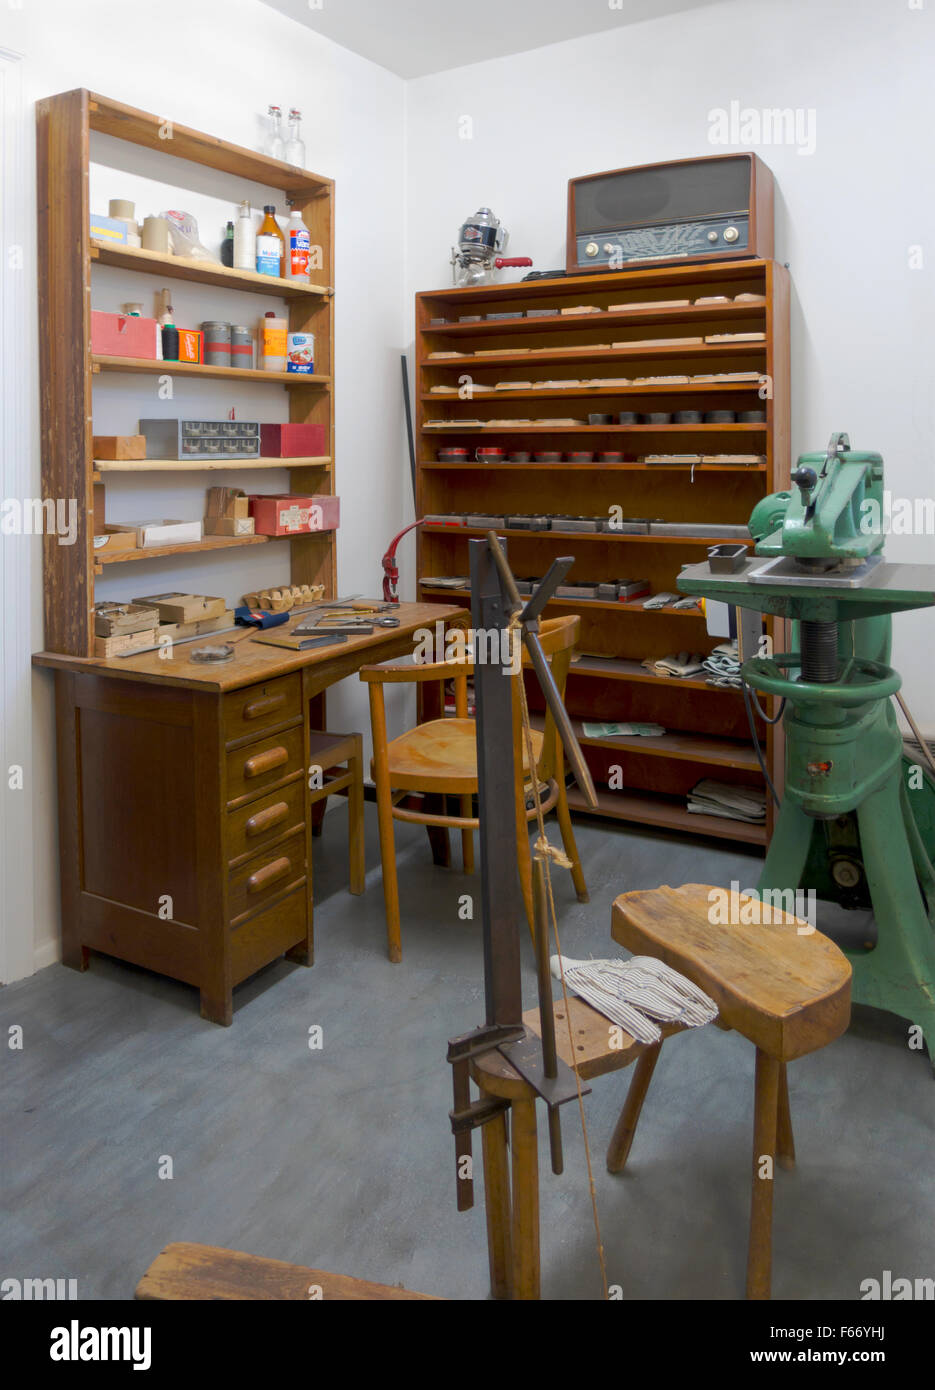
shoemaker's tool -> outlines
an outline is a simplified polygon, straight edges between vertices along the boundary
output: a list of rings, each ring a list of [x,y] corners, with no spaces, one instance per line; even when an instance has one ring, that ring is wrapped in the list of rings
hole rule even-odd
[[[461,287],[477,286],[495,283],[495,271],[505,267],[526,267],[534,264],[529,257],[505,257],[500,253],[505,250],[509,239],[509,234],[489,208],[482,207],[460,227],[458,245],[450,251],[454,285]]]
[[[501,811],[514,797],[514,746],[511,677],[501,664],[478,663],[474,669],[477,716],[477,750],[482,913],[486,1014],[484,1025],[449,1042],[447,1058],[453,1069],[454,1105],[449,1117],[455,1138],[458,1210],[473,1206],[471,1171],[472,1132],[509,1108],[509,1102],[489,1096],[471,1100],[469,1062],[497,1049],[548,1105],[552,1171],[563,1171],[559,1107],[590,1090],[557,1055],[549,967],[549,933],[543,858],[534,858],[535,939],[542,1041],[527,1031],[522,1022],[519,926],[524,914],[516,870],[517,846],[515,819]],[[501,542],[492,531],[485,540],[470,541],[472,620],[475,631],[502,632],[518,622],[518,633],[537,676],[579,786],[593,810],[597,804],[593,783],[538,637],[539,615],[573,564],[573,558],[555,559],[532,598],[523,606]]]
[[[383,573],[383,597],[385,601],[394,604],[399,604],[398,589],[399,572],[396,557],[397,547],[404,536],[410,531],[423,524],[423,520],[419,519],[402,529],[391,541],[382,559]]]
[[[935,765],[923,741],[928,767],[906,757],[891,698],[895,695],[915,728],[899,692],[902,678],[889,664],[893,613],[935,605],[935,566],[892,564],[884,561],[883,462],[879,454],[852,451],[847,434],[835,434],[825,455],[802,455],[791,477],[794,488],[759,501],[749,521],[757,552],[732,573],[714,572],[708,563],[686,567],[677,578],[680,590],[793,620],[793,652],[745,659],[741,671],[756,751],[775,799],[756,735],[751,706],[757,690],[783,700],[785,740],[785,790],[758,890],[813,889],[818,897],[875,914],[877,939],[871,949],[851,953],[854,1000],[892,1012],[920,1026],[935,1066]]]

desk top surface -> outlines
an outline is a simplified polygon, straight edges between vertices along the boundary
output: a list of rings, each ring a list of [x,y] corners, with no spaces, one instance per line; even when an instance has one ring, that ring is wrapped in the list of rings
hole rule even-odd
[[[399,628],[375,628],[371,635],[350,637],[332,646],[299,651],[261,643],[252,629],[216,636],[208,633],[200,640],[175,645],[170,652],[151,651],[124,658],[99,659],[74,657],[47,652],[34,653],[33,665],[83,674],[191,688],[208,692],[221,692],[260,683],[305,667],[333,665],[336,681],[367,663],[360,658],[368,649],[397,643],[422,628],[434,630],[435,622],[468,617],[467,611],[461,607],[426,603],[400,603],[391,615],[400,619]],[[234,641],[234,659],[215,667],[201,665],[190,660],[192,651],[199,646]],[[271,630],[271,635],[289,633],[293,622]],[[374,652],[375,662],[387,658]],[[296,624],[309,615],[298,615]]]

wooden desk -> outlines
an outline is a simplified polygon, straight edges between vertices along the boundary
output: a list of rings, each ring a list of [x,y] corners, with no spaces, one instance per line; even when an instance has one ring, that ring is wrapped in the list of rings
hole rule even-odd
[[[461,608],[402,603],[395,612],[401,626],[304,654],[262,644],[252,638],[239,641],[232,662],[210,669],[190,661],[194,644],[177,646],[169,660],[154,652],[109,662],[39,652],[32,661],[55,671],[63,954],[64,964],[84,971],[92,948],[198,987],[202,1017],[228,1026],[232,1021],[232,988],[282,953],[308,966],[313,960],[311,821],[306,795],[309,721],[322,728],[325,689],[367,665],[410,652],[413,633],[440,620],[464,626],[469,616]]]

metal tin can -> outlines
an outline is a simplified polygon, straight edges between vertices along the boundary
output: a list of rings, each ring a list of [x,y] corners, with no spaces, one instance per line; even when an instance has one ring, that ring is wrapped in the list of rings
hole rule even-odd
[[[230,363],[231,367],[252,368],[253,364],[253,337],[251,329],[245,326],[230,325]]]
[[[206,321],[201,324],[201,330],[204,335],[204,361],[205,365],[224,366],[230,366],[231,360],[231,326],[228,322],[214,321]]]
[[[314,334],[302,332],[289,332],[287,339],[287,373],[314,374]]]

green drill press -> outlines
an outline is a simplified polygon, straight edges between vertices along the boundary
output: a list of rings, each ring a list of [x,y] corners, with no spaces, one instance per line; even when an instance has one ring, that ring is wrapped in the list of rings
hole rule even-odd
[[[794,652],[745,660],[741,671],[746,687],[784,700],[785,792],[757,890],[813,889],[817,897],[851,908],[872,909],[878,928],[874,949],[848,952],[854,967],[852,999],[895,1013],[920,1027],[935,1066],[935,778],[928,767],[905,758],[892,700],[902,681],[890,664],[892,613],[935,605],[935,567],[888,564],[883,557],[883,461],[879,454],[851,452],[848,435],[837,434],[825,455],[803,455],[791,477],[796,491],[773,494],[756,505],[749,524],[757,554],[724,558],[725,547],[715,547],[706,563],[685,567],[677,581],[682,591],[792,620]]]

